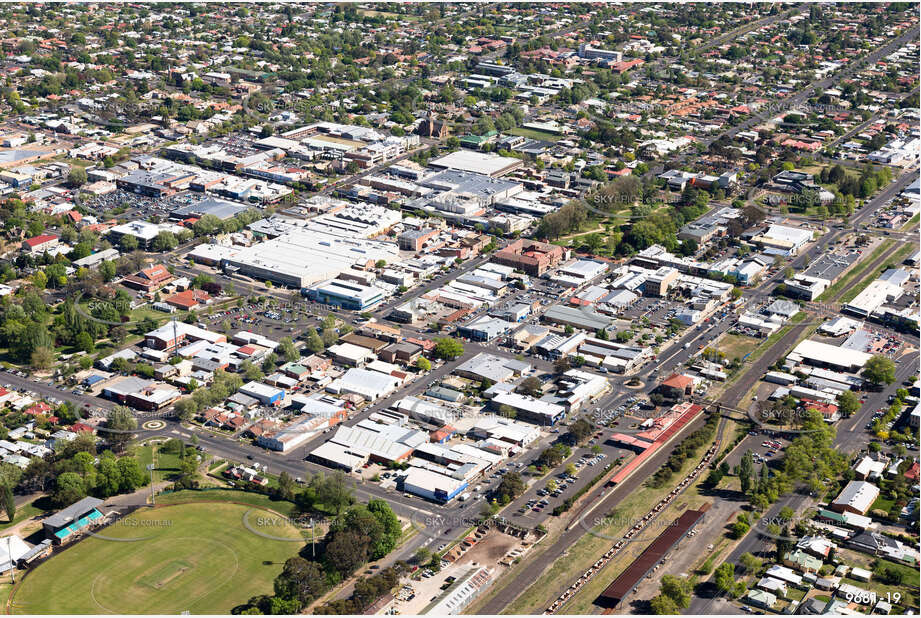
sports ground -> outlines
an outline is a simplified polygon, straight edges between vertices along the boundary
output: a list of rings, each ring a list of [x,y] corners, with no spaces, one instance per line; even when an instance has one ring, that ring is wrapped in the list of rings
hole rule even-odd
[[[176,614],[187,611],[193,614],[225,614],[254,595],[272,593],[272,583],[286,559],[296,554],[303,545],[299,532],[280,515],[246,505],[226,503],[191,503],[141,510],[52,557],[25,576],[14,591],[11,601],[12,612],[22,614]],[[270,535],[257,534],[263,521],[271,521]]]

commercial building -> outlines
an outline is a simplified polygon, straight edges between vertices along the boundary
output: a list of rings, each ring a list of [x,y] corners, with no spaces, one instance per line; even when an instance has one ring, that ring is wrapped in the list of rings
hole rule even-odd
[[[898,300],[904,293],[903,287],[910,277],[910,273],[903,269],[888,269],[877,279],[872,282],[851,301],[843,306],[842,311],[864,318],[869,317],[886,303]]]
[[[755,236],[751,239],[753,243],[765,249],[767,253],[793,256],[798,254],[801,248],[812,240],[813,234],[811,230],[796,228],[775,224],[771,224],[763,233]]]
[[[331,279],[307,288],[306,296],[314,301],[358,311],[362,311],[380,304],[384,298],[382,289],[372,286],[367,286],[352,282],[339,279]]]
[[[840,513],[848,512],[860,515],[865,515],[870,509],[872,505],[879,496],[880,490],[875,484],[864,481],[853,480],[849,482],[841,492],[830,504],[830,510]]]
[[[430,615],[439,616],[460,614],[466,606],[478,596],[491,582],[491,573],[485,566],[471,566],[465,573],[461,575],[453,582],[427,606],[419,613],[423,615]]]
[[[504,334],[508,332],[515,327],[514,323],[499,318],[483,315],[464,325],[458,327],[458,333],[462,336],[478,341],[487,341]]]
[[[812,365],[852,372],[860,370],[873,355],[859,351],[807,339],[799,343],[787,357],[787,361],[800,362]]]
[[[531,366],[526,362],[485,353],[480,353],[462,364],[454,370],[457,375],[474,380],[488,380],[495,383],[504,382],[529,370]]]
[[[498,410],[504,406],[508,406],[516,412],[516,418],[528,422],[544,426],[552,426],[564,418],[566,414],[566,408],[560,405],[513,392],[499,393],[491,401],[491,405],[494,409]]]
[[[561,262],[564,257],[564,251],[560,246],[531,240],[519,239],[494,254],[494,259],[497,263],[515,268],[533,276],[540,276]]]
[[[281,404],[285,395],[285,391],[281,389],[260,382],[252,381],[243,385],[239,390],[239,392],[256,399],[264,405],[271,406],[276,406]]]
[[[521,159],[510,157],[503,157],[495,154],[485,153],[462,149],[430,161],[429,166],[435,169],[447,169],[471,172],[494,178],[503,176],[523,167],[524,163]]]
[[[222,260],[223,268],[229,272],[238,272],[262,281],[266,280],[297,288],[304,288],[319,282],[335,278],[354,267],[360,270],[372,268],[377,261],[382,260],[390,264],[399,262],[399,249],[397,244],[392,242],[348,238],[314,230],[288,227],[279,236],[244,249],[235,255]]]
[[[357,394],[370,401],[374,401],[391,393],[400,385],[400,379],[375,371],[358,368],[351,368],[344,375],[327,385],[326,390],[333,393]]]
[[[428,469],[417,467],[411,467],[403,480],[403,490],[426,499],[442,503],[447,503],[462,492],[468,487],[467,481],[451,477]]]

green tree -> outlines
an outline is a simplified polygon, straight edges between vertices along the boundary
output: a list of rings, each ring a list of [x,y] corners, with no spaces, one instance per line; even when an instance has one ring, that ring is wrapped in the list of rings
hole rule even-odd
[[[79,474],[72,472],[66,472],[59,474],[56,480],[56,486],[52,498],[55,505],[61,508],[68,506],[86,497],[86,490],[83,479]]]
[[[12,523],[15,517],[16,511],[16,506],[12,488],[7,485],[3,485],[2,490],[2,496],[3,510],[5,511],[8,521]]]
[[[876,355],[867,361],[862,373],[863,377],[876,386],[887,385],[891,384],[895,382],[895,365],[893,361],[887,357],[882,355]]]
[[[464,354],[464,346],[457,340],[449,337],[445,338],[439,339],[433,351],[434,355],[438,358],[446,360],[453,360]]]
[[[420,356],[415,363],[416,368],[423,372],[427,372],[431,370],[431,364],[429,360],[425,358]]]
[[[848,417],[855,413],[860,409],[861,405],[860,399],[851,390],[844,391],[838,396],[837,401],[839,409],[844,417]]]
[[[133,433],[137,428],[137,421],[131,409],[124,406],[115,406],[107,415],[105,427],[105,437],[113,446],[117,450],[123,449],[128,442],[132,439]]]

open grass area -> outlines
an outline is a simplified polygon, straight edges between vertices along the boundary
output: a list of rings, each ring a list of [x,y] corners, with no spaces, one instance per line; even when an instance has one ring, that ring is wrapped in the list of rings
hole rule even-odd
[[[148,464],[155,463],[155,467],[153,471],[153,482],[156,483],[167,480],[171,480],[179,476],[181,470],[179,457],[175,454],[162,452],[158,445],[139,446],[135,452],[142,468],[145,469]]]
[[[111,539],[144,539],[126,542],[90,537],[54,556],[26,575],[13,595],[11,606],[14,613],[100,614],[105,613],[138,614],[176,614],[187,611],[193,614],[225,614],[254,595],[272,593],[272,583],[286,559],[297,554],[303,544],[297,531],[291,524],[273,526],[273,534],[277,539],[255,534],[243,524],[249,507],[244,505],[208,503],[178,505],[141,510],[100,532]],[[248,520],[273,517],[272,513],[262,511],[258,514],[249,513]]]
[[[295,505],[291,502],[280,500],[273,500],[265,495],[256,493],[230,489],[210,489],[206,490],[183,490],[175,492],[161,494],[157,496],[157,503],[162,505],[171,504],[181,504],[206,501],[211,502],[222,502],[244,504],[259,508],[272,510],[289,517],[295,515]]]
[[[21,522],[36,516],[43,516],[53,510],[50,501],[47,497],[40,497],[30,502],[20,506],[16,510],[15,515],[12,521],[8,521],[4,515],[3,521],[0,525],[0,531],[4,530]]]
[[[553,142],[559,141],[563,136],[547,132],[534,129],[520,127],[516,127],[507,131],[508,134],[521,136],[532,139]]]
[[[759,341],[755,338],[742,335],[726,334],[720,340],[716,348],[720,352],[724,353],[729,361],[736,358],[740,359],[757,347]]]

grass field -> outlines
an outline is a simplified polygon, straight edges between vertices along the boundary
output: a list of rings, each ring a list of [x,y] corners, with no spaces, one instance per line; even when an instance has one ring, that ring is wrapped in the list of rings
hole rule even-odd
[[[25,576],[12,599],[12,613],[29,614],[176,614],[185,611],[195,614],[225,614],[254,595],[272,593],[272,583],[286,559],[297,554],[303,542],[281,540],[298,538],[299,534],[293,526],[269,511],[250,512],[252,507],[227,503],[189,503],[139,511],[98,533],[108,538],[90,537],[53,557]],[[255,534],[251,530],[260,521],[271,519],[281,524],[272,523],[272,537]]]
[[[552,133],[534,129],[520,127],[516,127],[507,131],[508,134],[521,136],[526,138],[551,142],[556,142],[563,138],[563,136]]]

